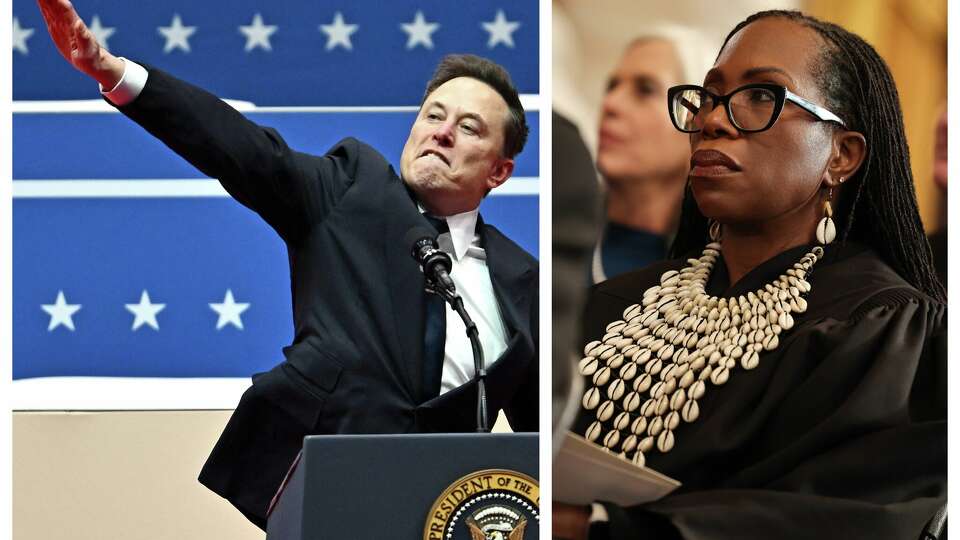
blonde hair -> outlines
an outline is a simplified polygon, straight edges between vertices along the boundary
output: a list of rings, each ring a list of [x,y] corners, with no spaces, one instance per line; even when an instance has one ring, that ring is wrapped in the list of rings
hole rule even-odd
[[[680,68],[681,84],[699,84],[712,65],[718,45],[711,43],[703,37],[701,33],[688,27],[670,24],[658,24],[657,26],[632,38],[624,49],[625,51],[637,45],[652,41],[663,41],[672,46],[677,57]]]

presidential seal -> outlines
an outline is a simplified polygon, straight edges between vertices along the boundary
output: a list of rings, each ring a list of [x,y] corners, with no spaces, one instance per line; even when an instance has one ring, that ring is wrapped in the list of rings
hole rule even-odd
[[[539,521],[539,487],[536,480],[524,474],[508,470],[493,469],[474,472],[459,479],[448,487],[435,502],[428,515],[424,531],[424,540],[533,540],[538,539]]]

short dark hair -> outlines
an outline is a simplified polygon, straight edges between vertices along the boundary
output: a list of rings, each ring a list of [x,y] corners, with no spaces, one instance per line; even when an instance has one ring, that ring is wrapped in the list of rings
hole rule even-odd
[[[771,10],[753,14],[736,26],[726,37],[721,51],[735,34],[755,21],[773,17],[786,19],[814,30],[823,41],[818,56],[810,67],[824,98],[824,105],[839,116],[850,130],[860,132],[867,140],[867,155],[859,170],[848,180],[846,189],[854,191],[844,199],[836,217],[840,231],[838,241],[853,240],[870,246],[907,281],[917,289],[940,301],[946,301],[946,291],[937,277],[930,247],[925,235],[919,213],[897,89],[889,69],[875,49],[859,36],[835,24],[823,21],[797,11]],[[671,250],[674,257],[702,247],[709,240],[707,220],[699,211],[688,183],[683,204],[680,227]]]
[[[525,113],[517,91],[507,71],[501,66],[487,59],[472,54],[451,54],[444,57],[438,65],[433,76],[428,83],[421,102],[421,107],[432,92],[445,83],[458,77],[470,77],[489,85],[504,99],[508,106],[509,113],[504,129],[504,144],[503,153],[507,158],[512,158],[521,152],[527,140],[529,129],[526,122]]]

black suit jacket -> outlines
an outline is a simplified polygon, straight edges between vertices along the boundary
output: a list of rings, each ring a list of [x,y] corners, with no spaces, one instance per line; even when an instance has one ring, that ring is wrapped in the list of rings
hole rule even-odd
[[[257,525],[264,527],[266,508],[307,434],[453,432],[475,430],[476,383],[471,382],[434,399],[425,399],[421,381],[425,305],[424,279],[404,242],[404,234],[414,226],[428,226],[404,183],[378,151],[354,139],[346,138],[320,157],[290,150],[276,131],[256,125],[211,94],[152,68],[145,89],[135,101],[119,109],[210,177],[217,178],[234,198],[259,214],[284,240],[288,249],[295,330],[294,343],[283,350],[285,360],[270,371],[255,375],[199,476],[201,482],[230,501]],[[489,410],[503,409],[515,430],[537,430],[538,262],[493,227],[481,223],[480,232],[494,291],[509,335],[508,349],[489,366],[487,387]]]

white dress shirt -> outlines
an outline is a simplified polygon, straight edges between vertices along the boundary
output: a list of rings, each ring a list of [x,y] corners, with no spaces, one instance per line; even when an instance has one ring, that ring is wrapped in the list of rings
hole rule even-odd
[[[106,92],[101,84],[100,89],[101,93],[113,104],[119,106],[125,105],[133,101],[141,92],[145,86],[148,76],[147,70],[143,67],[125,58],[119,57],[124,63],[124,71],[122,77],[115,87]]]
[[[451,278],[464,302],[464,306],[477,326],[486,366],[491,365],[507,348],[507,332],[495,297],[487,264],[485,250],[480,247],[479,237],[475,231],[479,210],[475,209],[467,212],[445,217],[449,230],[438,237],[440,248],[451,256],[452,262]],[[444,393],[470,381],[475,373],[472,348],[462,320],[456,312],[447,303],[446,308],[446,330],[445,353],[440,394]],[[100,90],[109,101],[118,106],[126,105],[138,97],[145,86],[148,76],[146,69],[132,61],[122,58],[125,64],[124,73],[116,86],[108,91]]]
[[[450,275],[469,315],[477,326],[485,363],[488,368],[507,348],[507,333],[493,289],[484,249],[480,245],[480,240],[475,231],[479,210],[473,210],[444,218],[450,230],[438,236],[439,247],[452,257],[452,269]],[[446,304],[446,330],[445,353],[440,394],[444,393],[470,381],[475,373],[472,349],[463,321],[450,305]]]

